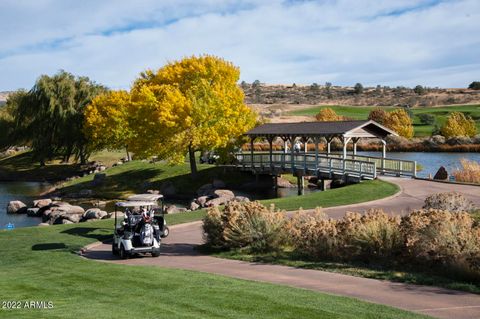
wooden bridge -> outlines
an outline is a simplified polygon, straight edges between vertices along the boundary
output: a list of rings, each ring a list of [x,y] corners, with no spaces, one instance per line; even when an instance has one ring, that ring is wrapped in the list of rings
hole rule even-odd
[[[375,179],[378,174],[416,177],[416,162],[397,159],[386,158],[386,137],[390,135],[398,136],[395,132],[373,121],[363,121],[308,122],[296,123],[270,123],[261,125],[244,134],[250,138],[250,151],[235,154],[238,167],[243,170],[248,170],[258,174],[269,174],[275,177],[283,173],[291,173],[298,177],[299,193],[305,175],[318,176],[324,185],[324,180],[340,178],[347,180],[360,181],[364,179]],[[357,143],[362,138],[375,138],[380,140],[382,144],[382,157],[357,155]],[[254,142],[258,138],[269,142],[269,152],[262,152],[254,151]],[[332,153],[330,145],[335,138],[341,141],[343,149],[343,153]],[[273,142],[283,141],[283,152],[273,152]],[[326,153],[319,153],[319,144],[322,140],[326,145]],[[349,141],[353,141],[353,151],[350,155],[347,151]],[[315,151],[308,152],[308,142],[313,142]],[[305,147],[302,152],[300,145],[301,141]]]
[[[379,174],[384,175],[414,177],[416,176],[416,162],[396,159],[357,155],[349,155],[344,159],[341,154],[309,153],[296,153],[293,155],[280,152],[254,152],[253,155],[250,153],[236,153],[237,165],[241,169],[263,174],[274,174],[291,173],[298,176],[308,175],[328,179],[336,178],[344,176],[351,179],[375,179]]]

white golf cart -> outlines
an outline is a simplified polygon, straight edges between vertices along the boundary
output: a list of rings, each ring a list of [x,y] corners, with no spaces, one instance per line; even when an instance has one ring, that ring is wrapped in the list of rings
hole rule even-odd
[[[169,231],[164,216],[163,195],[145,194],[132,195],[125,202],[117,202],[115,205],[115,224],[112,247],[112,253],[119,256],[124,259],[137,254],[149,253],[154,257],[158,257],[160,253],[161,238],[168,237]],[[124,219],[117,218],[117,211],[122,208],[124,211]]]

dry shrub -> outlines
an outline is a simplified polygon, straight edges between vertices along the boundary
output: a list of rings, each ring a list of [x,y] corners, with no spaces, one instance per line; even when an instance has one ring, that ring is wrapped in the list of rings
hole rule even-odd
[[[372,209],[364,215],[356,212],[348,212],[337,224],[337,230],[341,237],[342,247],[341,247],[344,258],[352,258],[371,259],[386,258],[398,254],[404,241],[399,228],[401,218],[398,216],[390,216],[380,209]]]
[[[470,212],[476,209],[475,208],[474,204],[462,195],[458,193],[454,192],[448,192],[446,193],[439,193],[428,196],[425,200],[424,204],[423,209],[434,209],[443,210],[451,212]]]
[[[469,214],[465,212],[453,213],[443,210],[426,209],[415,211],[403,218],[401,226],[402,232],[405,237],[405,252],[409,258],[418,261],[432,263],[439,263],[462,270],[466,273],[476,273],[478,277],[480,257],[480,229]]]
[[[257,202],[231,202],[222,209],[217,207],[208,209],[207,216],[203,219],[203,228],[207,245],[213,248],[220,248],[224,249],[248,247],[253,252],[266,252],[279,250],[284,242],[285,234],[283,230],[285,223],[285,218],[283,212],[275,211],[274,207],[267,208]]]
[[[327,219],[325,214],[321,210],[317,208],[315,213],[311,214],[300,211],[295,214],[287,223],[286,228],[290,243],[296,252],[309,256],[311,258],[333,258],[338,257],[338,237],[335,220]]]
[[[456,180],[462,182],[475,183],[480,184],[480,163],[476,161],[470,161],[466,159],[461,159],[461,169],[458,169],[453,172],[453,176],[454,175]]]

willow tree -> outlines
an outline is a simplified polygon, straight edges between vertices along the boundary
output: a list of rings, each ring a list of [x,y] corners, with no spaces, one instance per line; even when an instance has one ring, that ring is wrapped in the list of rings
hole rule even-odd
[[[103,86],[96,84],[85,77],[77,77],[64,71],[60,72],[52,76],[42,75],[36,82],[33,88],[27,92],[19,92],[6,102],[11,108],[15,123],[13,135],[15,141],[31,145],[34,156],[43,164],[47,160],[57,156],[62,156],[64,161],[68,161],[71,155],[74,155],[83,162],[87,160],[89,153],[87,140],[83,133],[83,123],[84,109],[96,95],[106,90]]]
[[[195,156],[196,151],[210,150],[224,147],[256,124],[256,113],[244,104],[244,96],[242,90],[236,85],[240,75],[239,69],[231,63],[217,57],[204,55],[199,57],[191,57],[170,63],[156,71],[149,70],[141,74],[130,90],[128,106],[119,106],[129,114],[122,126],[131,131],[131,138],[128,145],[136,157],[143,158],[154,155],[175,163],[184,161],[185,154],[188,153],[192,176],[196,176],[197,170]],[[94,113],[92,109],[87,115],[87,123]],[[100,108],[99,102],[92,104],[92,108]],[[91,125],[92,130],[100,130],[99,126]]]

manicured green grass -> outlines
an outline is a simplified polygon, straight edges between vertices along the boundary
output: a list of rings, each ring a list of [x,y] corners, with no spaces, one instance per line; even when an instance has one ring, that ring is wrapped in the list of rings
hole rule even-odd
[[[440,270],[435,271],[430,268],[424,268],[405,265],[373,264],[353,263],[347,263],[328,261],[317,261],[309,260],[290,251],[268,254],[252,254],[247,251],[237,250],[222,252],[214,252],[218,257],[251,262],[258,262],[283,265],[299,268],[312,269],[331,272],[340,273],[353,276],[408,283],[426,285],[437,286],[480,294],[480,285],[470,282],[464,278],[452,278],[452,272],[446,269],[444,274]]]
[[[211,183],[215,177],[222,180],[227,184],[233,184],[238,185],[244,182],[252,179],[251,174],[242,172],[238,170],[219,167],[206,164],[198,164],[198,176],[194,180],[190,173],[190,166],[186,163],[173,166],[163,163],[156,163],[154,164],[142,161],[132,161],[119,166],[113,167],[105,171],[107,178],[103,184],[99,186],[92,186],[93,175],[89,175],[63,184],[61,191],[68,193],[76,192],[85,188],[94,190],[96,195],[103,198],[120,198],[134,193],[143,192],[148,189],[159,189],[162,184],[167,182],[171,182],[179,194],[186,196],[193,196],[195,191],[201,186],[207,183]]]
[[[418,114],[430,114],[435,116],[437,125],[440,126],[445,122],[448,115],[453,111],[462,112],[472,117],[476,122],[478,131],[480,132],[480,105],[458,105],[454,106],[433,107],[413,108],[412,111],[414,115],[413,119],[415,132],[415,136],[430,136],[435,126],[431,125],[425,125],[421,123]],[[308,108],[301,110],[292,111],[290,115],[298,115],[315,116],[321,109],[329,107],[336,111],[340,115],[346,116],[355,119],[367,119],[369,112],[375,107],[365,106],[316,106],[314,107]],[[388,111],[393,110],[393,107],[383,107]]]
[[[0,309],[0,317],[5,318],[230,318],[425,318],[427,317],[388,307],[359,301],[355,299],[328,295],[289,287],[234,279],[196,272],[153,267],[117,265],[84,259],[75,254],[83,245],[110,237],[112,232],[112,221],[104,220],[90,223],[24,228],[11,231],[0,231],[0,272],[1,300],[24,301],[51,301],[54,309],[20,309],[10,310]],[[170,224],[178,223],[177,216],[188,216],[193,220],[201,218],[201,213],[166,216]]]
[[[280,198],[268,200],[262,200],[261,202],[265,205],[275,204],[277,208],[288,211],[297,210],[300,208],[306,209],[310,209],[318,207],[328,207],[351,204],[369,201],[386,197],[397,193],[399,190],[398,186],[394,184],[379,180],[374,180],[372,181],[364,181],[358,184],[350,185],[345,187],[324,191],[326,192],[316,192],[301,196]]]
[[[16,181],[20,180],[33,181],[57,181],[62,180],[68,177],[78,175],[78,173],[81,169],[81,166],[77,163],[72,162],[68,163],[62,163],[58,158],[49,162],[44,166],[41,166],[39,162],[33,158],[31,152],[24,152],[6,158],[0,159],[0,180],[11,180]],[[126,155],[122,152],[114,151],[102,151],[93,154],[89,160],[92,161],[97,161],[109,166],[118,161]]]

